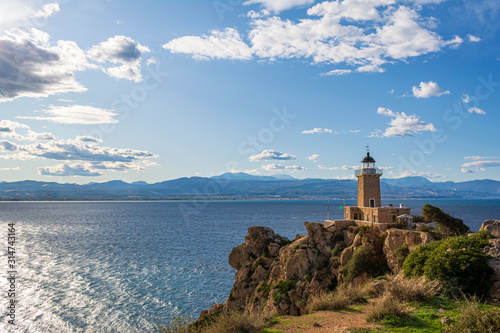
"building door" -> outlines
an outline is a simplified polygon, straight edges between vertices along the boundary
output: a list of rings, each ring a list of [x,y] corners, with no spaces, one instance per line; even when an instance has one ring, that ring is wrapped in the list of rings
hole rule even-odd
[[[375,198],[374,200],[373,198],[369,200],[369,206],[371,207],[375,207]]]

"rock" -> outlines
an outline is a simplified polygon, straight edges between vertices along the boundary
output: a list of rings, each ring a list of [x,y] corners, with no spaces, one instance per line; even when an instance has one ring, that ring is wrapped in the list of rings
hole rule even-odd
[[[493,268],[494,272],[491,277],[492,286],[489,292],[489,296],[494,299],[500,299],[500,239],[490,239],[490,246],[485,247],[484,250],[487,255],[491,256],[491,259],[489,261],[489,265]]]
[[[341,266],[345,266],[349,261],[352,257],[354,250],[354,248],[353,247],[349,247],[345,249],[341,252],[340,259]]]
[[[402,269],[402,260],[394,253],[403,246],[407,245],[409,253],[421,245],[427,244],[434,241],[431,235],[425,232],[420,232],[408,230],[396,229],[395,228],[387,230],[387,236],[384,242],[383,251],[386,257],[388,265],[392,272],[397,273]]]
[[[500,238],[500,221],[498,220],[487,220],[485,221],[484,221],[480,229],[480,231],[485,230],[491,233],[494,237],[499,238]]]

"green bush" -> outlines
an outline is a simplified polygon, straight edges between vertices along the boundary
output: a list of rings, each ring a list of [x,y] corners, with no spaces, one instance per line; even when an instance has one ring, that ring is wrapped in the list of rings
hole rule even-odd
[[[483,247],[489,244],[488,240],[492,237],[488,232],[483,231],[470,236],[464,236],[452,237],[433,243],[421,246],[409,254],[403,265],[403,268],[405,276],[419,277],[423,275],[432,280],[437,280],[442,282],[450,287],[458,289],[467,294],[471,294],[482,295],[486,294],[490,287],[489,276],[493,271],[488,262],[488,257],[482,250]]]
[[[454,217],[446,213],[441,209],[437,207],[427,204],[425,204],[422,210],[423,216],[427,222],[435,222],[440,230],[447,234],[454,236],[458,236],[467,234],[471,230],[468,226],[464,224],[462,220]]]
[[[365,273],[366,273],[372,277],[376,277],[385,274],[389,269],[386,262],[384,255],[378,255],[375,251],[362,247],[355,251],[352,257],[342,270],[343,276],[343,282],[346,283],[352,282],[355,278]]]

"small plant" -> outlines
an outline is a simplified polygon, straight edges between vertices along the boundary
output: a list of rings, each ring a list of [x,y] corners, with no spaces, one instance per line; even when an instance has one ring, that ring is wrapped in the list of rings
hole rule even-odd
[[[161,333],[193,333],[197,331],[192,327],[193,321],[191,316],[176,316],[171,320],[170,325],[162,325],[158,324],[158,329],[157,327],[156,332]]]
[[[202,328],[201,332],[206,333],[222,333],[220,332],[228,333],[257,332],[263,330],[267,325],[268,318],[265,318],[265,316],[256,314],[251,314],[240,312],[232,312],[232,313],[220,315],[212,322],[208,324]]]
[[[277,291],[273,296],[273,300],[275,304],[278,304],[289,297],[289,292],[294,289],[298,281],[296,280],[289,280],[287,281],[283,281],[277,284],[272,288],[274,289],[278,289],[278,293]]]
[[[449,332],[454,333],[464,332],[479,333],[491,333],[500,331],[500,311],[498,308],[482,309],[481,305],[477,297],[466,298],[463,305],[459,309],[461,313],[457,320],[450,329]]]
[[[386,293],[380,302],[372,307],[369,311],[367,319],[369,321],[379,321],[390,318],[407,318],[410,311],[399,302],[394,296],[389,293]]]

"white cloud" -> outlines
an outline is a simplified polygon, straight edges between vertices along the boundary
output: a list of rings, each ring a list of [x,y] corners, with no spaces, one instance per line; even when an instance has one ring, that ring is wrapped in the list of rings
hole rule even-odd
[[[296,156],[291,155],[276,151],[276,150],[267,149],[262,152],[262,153],[255,155],[250,156],[249,159],[251,161],[259,161],[278,160],[295,160]]]
[[[394,175],[398,178],[409,177],[416,177],[435,178],[447,178],[447,176],[445,175],[438,174],[427,172],[423,172],[411,171],[407,171],[400,173],[389,171],[389,174]]]
[[[20,123],[7,120],[0,120],[0,136],[3,138],[11,138],[16,140],[25,141],[41,141],[54,140],[55,136],[50,133],[38,133],[31,130],[29,126]],[[19,133],[18,130],[26,132],[27,133]]]
[[[333,134],[333,132],[331,129],[323,128],[314,128],[310,130],[305,130],[300,133],[305,134],[325,134],[323,133]]]
[[[48,116],[18,116],[17,119],[25,119],[44,120],[62,124],[94,124],[117,123],[119,122],[114,118],[117,114],[111,110],[97,108],[90,106],[75,105],[69,106],[56,106],[52,105],[48,108],[50,109],[39,111],[46,114]]]
[[[356,165],[354,166],[350,166],[344,165],[340,167],[328,167],[324,165],[320,165],[319,164],[318,169],[323,170],[355,170],[360,169],[360,166]]]
[[[21,170],[20,167],[15,167],[11,168],[0,168],[0,171],[19,171]]]
[[[411,136],[416,133],[426,131],[436,131],[436,130],[433,124],[428,124],[420,120],[419,116],[413,115],[406,115],[403,111],[403,113],[394,112],[390,109],[379,107],[376,114],[384,115],[393,118],[389,123],[389,126],[381,136],[387,137],[404,136]],[[381,133],[381,131],[376,132],[372,133],[372,136],[377,136],[377,133]]]
[[[92,47],[87,53],[88,57],[93,60],[102,63],[107,62],[115,64],[120,64],[120,66],[108,67],[101,67],[102,71],[115,78],[132,80],[136,82],[142,81],[142,78],[140,70],[140,62],[144,53],[150,52],[149,48],[140,44],[129,37],[120,35],[110,38],[106,41]]]
[[[86,142],[100,143],[103,141],[99,139],[91,136],[77,136],[75,141]]]
[[[94,142],[82,142],[78,140],[73,140],[65,140],[41,142],[25,145],[21,145],[6,141],[0,142],[0,146],[4,152],[10,152],[7,154],[0,155],[0,158],[18,160],[24,160],[37,158],[41,158],[53,160],[72,161],[105,162],[103,161],[114,162],[131,162],[148,158],[154,158],[159,157],[151,152],[129,149],[123,149],[107,147],[102,147]]]
[[[464,163],[462,166],[462,168],[482,168],[495,167],[499,167],[500,165],[500,160],[476,160],[476,161]]]
[[[60,8],[58,3],[51,3],[43,6],[40,10],[35,13],[34,13],[33,17],[38,18],[46,18],[52,15],[52,14],[60,11]]]
[[[315,0],[248,0],[243,3],[243,5],[261,4],[265,9],[273,12],[278,13],[285,10],[300,6],[309,5],[315,2]]]
[[[459,36],[448,42],[431,30],[431,25],[425,22],[432,18],[424,18],[419,14],[420,6],[413,8],[399,4],[394,0],[347,0],[343,1],[325,1],[315,5],[307,10],[308,17],[296,20],[284,19],[276,15],[272,16],[250,15],[250,27],[247,44],[235,28],[227,28],[223,31],[215,30],[208,35],[199,36],[187,36],[174,39],[163,46],[174,53],[190,54],[193,58],[206,60],[215,59],[228,59],[247,60],[254,57],[271,61],[279,59],[306,59],[315,64],[345,64],[356,68],[352,69],[332,70],[322,76],[345,74],[352,72],[383,72],[385,64],[401,61],[442,50],[445,46],[456,46],[461,44]],[[259,0],[260,3],[278,4],[282,2]],[[290,6],[294,2],[286,1]]]
[[[475,172],[471,170],[466,168],[461,168],[461,172],[464,173],[473,173]]]
[[[437,83],[432,81],[428,81],[430,82],[421,82],[419,86],[420,88],[413,86],[412,91],[413,91],[413,95],[418,98],[428,98],[432,96],[439,96],[450,93],[450,91],[444,91],[440,88],[439,87]]]
[[[56,45],[50,44],[50,36],[46,33],[36,29],[23,30],[19,29],[12,29],[5,32],[0,38],[0,102],[8,101],[21,97],[45,97],[59,93],[87,91],[87,89],[75,80],[74,72],[93,67],[88,62],[84,52],[72,41],[57,41]]]
[[[262,165],[261,168],[262,169],[266,171],[292,171],[290,172],[304,171],[308,170],[307,168],[298,166],[298,165],[289,166],[285,166],[277,164],[270,164],[268,165]]]
[[[252,52],[242,39],[236,29],[232,28],[227,28],[223,31],[217,30],[212,30],[209,36],[205,35],[200,37],[196,36],[187,36],[175,39],[163,45],[163,48],[169,50],[174,53],[180,53],[191,54],[194,59],[199,60],[222,59],[248,60],[252,58]]]
[[[148,66],[152,64],[156,64],[160,61],[155,57],[150,57],[146,62],[146,63]]]
[[[314,154],[306,158],[310,161],[317,162],[317,159],[321,156],[317,154]]]
[[[467,36],[468,40],[471,42],[480,42],[481,40],[481,38],[470,34],[468,35]]]
[[[38,174],[45,176],[76,176],[93,177],[105,175],[102,172],[91,170],[87,164],[74,164],[61,164],[54,166],[42,167],[38,169]]]
[[[348,69],[335,69],[337,70],[332,70],[328,72],[320,74],[322,75],[320,76],[341,76],[346,75],[352,73],[352,70]]]
[[[467,110],[470,113],[474,113],[484,115],[486,115],[486,112],[483,110],[477,107],[472,107]]]

